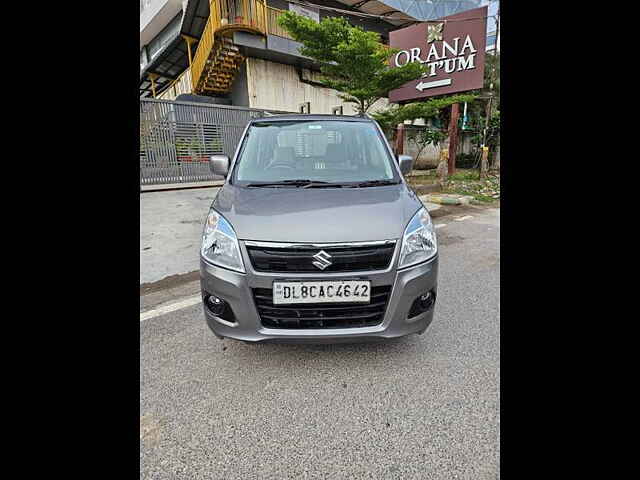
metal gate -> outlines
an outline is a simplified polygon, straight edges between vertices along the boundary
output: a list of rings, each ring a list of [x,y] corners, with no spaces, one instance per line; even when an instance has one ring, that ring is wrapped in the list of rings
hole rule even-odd
[[[233,157],[243,131],[249,121],[253,118],[265,117],[265,112],[277,114],[285,112],[219,105],[151,99],[140,99],[140,185],[150,185],[207,181],[222,179],[210,172],[208,160],[210,156],[216,154],[223,154]]]

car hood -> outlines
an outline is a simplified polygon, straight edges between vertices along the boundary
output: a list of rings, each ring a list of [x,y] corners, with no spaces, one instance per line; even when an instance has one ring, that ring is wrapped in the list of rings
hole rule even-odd
[[[245,240],[287,242],[348,242],[396,239],[401,237],[408,222],[422,204],[413,191],[403,183],[387,186],[358,188],[243,188],[226,183],[211,205],[231,223],[239,239]]]

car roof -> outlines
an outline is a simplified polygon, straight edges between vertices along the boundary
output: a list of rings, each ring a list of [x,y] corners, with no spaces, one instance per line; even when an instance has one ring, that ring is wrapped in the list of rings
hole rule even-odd
[[[252,123],[282,121],[290,121],[303,120],[307,121],[322,120],[346,121],[353,122],[374,122],[370,117],[365,117],[341,115],[321,114],[282,114],[253,119],[249,122]]]

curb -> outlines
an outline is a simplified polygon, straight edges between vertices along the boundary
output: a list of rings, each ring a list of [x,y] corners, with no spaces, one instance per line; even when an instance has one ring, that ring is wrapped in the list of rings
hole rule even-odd
[[[179,190],[188,189],[203,188],[218,187],[224,185],[225,180],[217,180],[215,181],[202,182],[184,183],[167,184],[153,185],[141,185],[140,192],[150,192],[172,190]]]
[[[431,175],[431,173],[429,172],[436,170],[436,167],[434,167],[430,169],[414,169],[404,177],[408,177],[417,176],[422,176]]]
[[[440,189],[440,185],[436,184],[427,184],[413,185],[409,184],[410,187],[418,194],[424,194],[438,191]]]
[[[473,197],[469,196],[457,195],[448,195],[445,194],[441,195],[426,195],[425,198],[428,202],[440,204],[445,205],[468,205],[473,201]]]
[[[419,196],[419,198],[422,202],[425,208],[430,212],[437,210],[441,208],[440,204],[433,203],[428,201],[426,197],[427,196]]]

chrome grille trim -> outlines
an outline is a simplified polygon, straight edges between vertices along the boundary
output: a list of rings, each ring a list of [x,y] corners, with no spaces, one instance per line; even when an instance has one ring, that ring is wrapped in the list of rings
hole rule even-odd
[[[244,240],[244,245],[249,246],[271,248],[299,248],[303,249],[314,248],[323,249],[321,248],[342,247],[350,247],[373,246],[395,244],[397,240],[385,240],[375,241],[353,242],[329,243],[297,243],[275,242],[268,242]]]

